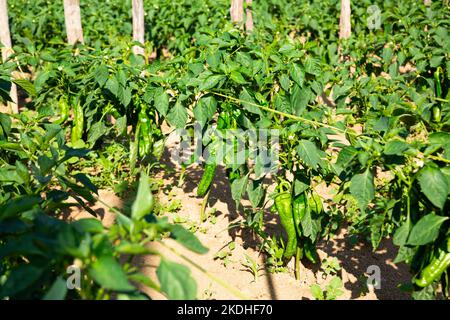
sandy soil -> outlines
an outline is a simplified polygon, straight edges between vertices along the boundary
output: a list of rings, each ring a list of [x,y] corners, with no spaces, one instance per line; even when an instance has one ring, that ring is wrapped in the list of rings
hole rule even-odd
[[[194,226],[198,229],[196,234],[200,240],[210,250],[206,255],[194,254],[172,240],[166,240],[166,244],[187,256],[215,277],[241,292],[248,299],[311,299],[310,286],[316,282],[323,288],[332,277],[325,277],[318,267],[307,264],[301,266],[301,275],[299,280],[295,280],[293,261],[288,265],[288,272],[271,274],[265,270],[264,255],[259,253],[260,240],[249,230],[239,227],[229,228],[230,223],[240,222],[244,218],[238,214],[223,169],[218,171],[209,199],[207,213],[214,207],[214,218],[200,223],[200,211],[202,200],[195,196],[196,188],[203,172],[198,168],[188,168],[186,181],[181,188],[177,187],[179,171],[173,164],[174,172],[161,172],[159,176],[168,187],[158,195],[160,202],[167,203],[171,198],[167,189],[171,189],[171,194],[182,203],[179,212],[170,214],[172,218],[185,218],[187,226]],[[402,264],[398,265],[392,264],[398,249],[388,240],[382,241],[380,249],[373,253],[370,244],[361,243],[354,246],[348,242],[347,232],[345,228],[332,241],[319,243],[319,254],[321,258],[336,257],[342,268],[338,274],[344,282],[344,294],[338,299],[408,299],[409,295],[396,287],[400,284],[409,281],[410,277],[407,266]],[[238,299],[238,296],[195,268],[190,266],[192,273],[198,284],[197,294],[199,299]],[[158,258],[152,257],[136,259],[135,263],[141,267],[144,274],[156,279],[155,271],[159,263]],[[367,269],[371,265],[379,266],[381,273],[381,289],[366,286]],[[112,206],[121,207],[123,202],[110,191],[101,190],[99,195],[102,200]],[[94,208],[106,226],[114,223],[114,215],[98,203]],[[281,233],[277,217],[268,212],[265,218],[268,233]],[[257,281],[243,264],[246,260],[245,254],[257,261],[260,269]],[[167,258],[189,266],[184,260],[159,244],[154,244],[155,248],[164,253]],[[231,250],[225,267],[224,260],[213,258],[220,251],[226,249],[231,242],[235,242],[235,249]],[[165,299],[162,295],[148,288],[142,288],[154,299]],[[71,214],[72,218],[90,217],[88,213],[78,210]],[[323,189],[321,193],[330,192]]]

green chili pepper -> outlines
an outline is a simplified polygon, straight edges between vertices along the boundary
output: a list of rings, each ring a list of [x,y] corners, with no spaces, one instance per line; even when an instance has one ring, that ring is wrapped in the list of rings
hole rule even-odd
[[[306,212],[307,208],[307,201],[306,197],[305,192],[304,192],[297,196],[296,196],[293,202],[293,216],[294,222],[298,237],[301,237],[302,234],[301,229],[301,221],[303,218]]]
[[[214,178],[217,166],[215,163],[208,163],[205,165],[205,169],[197,190],[197,196],[202,197],[206,194],[209,189]]]
[[[58,103],[59,107],[60,114],[60,118],[53,123],[58,124],[60,124],[58,125],[65,123],[69,117],[70,111],[70,106],[67,100],[64,96],[61,96]]]
[[[151,125],[150,120],[146,112],[146,108],[142,107],[140,112],[139,115],[139,121],[141,125],[139,137],[139,155],[142,157],[149,155],[152,150],[151,129]]]
[[[310,260],[313,264],[317,264],[319,261],[320,260],[314,243],[313,243],[308,239],[304,244],[304,253],[307,259]]]
[[[284,252],[283,257],[287,260],[291,259],[297,250],[297,238],[296,229],[294,223],[293,213],[292,206],[292,198],[290,192],[283,192],[278,194],[275,198],[275,205],[280,217],[281,222],[287,234],[287,241]]]
[[[440,122],[441,120],[441,110],[439,106],[434,106],[432,109],[432,118],[434,122]]]
[[[435,85],[436,97],[441,98],[442,96],[442,90],[440,77],[441,73],[441,67],[438,67],[434,74]]]
[[[441,67],[438,67],[434,74],[435,89],[435,93],[436,97],[441,98],[442,96],[442,92],[441,81],[440,76],[441,78]],[[433,121],[439,123],[441,120],[441,109],[440,105],[437,105],[432,107],[432,117]]]
[[[433,257],[429,265],[424,268],[421,273],[420,277],[413,282],[420,287],[425,287],[431,284],[435,281],[440,279],[442,275],[447,269],[450,265],[450,253],[443,250],[439,248],[439,252],[437,256]]]
[[[71,140],[72,144],[73,144],[82,139],[84,124],[84,118],[83,109],[78,100],[74,105],[74,125],[72,128],[71,136]]]

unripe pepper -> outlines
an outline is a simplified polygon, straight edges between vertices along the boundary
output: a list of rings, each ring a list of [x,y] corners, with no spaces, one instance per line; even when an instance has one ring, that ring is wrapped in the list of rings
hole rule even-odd
[[[70,110],[70,106],[67,100],[64,96],[61,96],[58,103],[60,114],[60,118],[53,123],[58,124],[62,124],[67,121],[68,117],[69,119]]]
[[[450,253],[440,250],[438,256],[433,258],[430,264],[423,269],[420,278],[415,280],[415,284],[421,287],[425,287],[433,283],[434,281],[439,280],[442,275],[450,265]]]
[[[198,186],[197,191],[197,196],[202,197],[206,194],[209,189],[214,178],[217,166],[215,163],[207,163],[205,166],[204,172],[201,180]]]
[[[275,201],[275,205],[279,214],[281,222],[287,234],[287,241],[284,252],[283,257],[288,260],[296,253],[297,247],[297,235],[295,226],[294,222],[292,206],[292,198],[290,192],[282,192],[277,195],[274,200]]]
[[[71,140],[72,144],[73,144],[82,139],[83,132],[84,126],[84,118],[83,109],[78,100],[74,105],[74,124],[72,128],[71,135]]]
[[[297,196],[296,196],[293,202],[293,215],[294,223],[297,233],[298,237],[302,237],[301,226],[301,221],[303,218],[306,212],[307,208],[307,199],[305,193],[306,192],[304,192]]]
[[[446,250],[439,248],[437,256],[433,257],[429,265],[426,266],[422,271],[419,278],[414,281],[417,286],[422,287],[426,287],[431,284],[435,281],[439,280],[446,269],[450,267],[450,237],[448,237],[446,241],[447,246]]]

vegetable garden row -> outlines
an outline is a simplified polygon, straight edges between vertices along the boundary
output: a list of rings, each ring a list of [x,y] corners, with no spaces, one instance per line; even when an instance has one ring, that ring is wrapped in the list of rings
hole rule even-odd
[[[181,164],[183,170],[200,161],[205,171],[196,191],[206,206],[218,166],[224,166],[235,205],[261,243],[271,243],[264,253],[273,267],[283,267],[294,258],[297,278],[302,260],[318,266],[317,242],[332,238],[342,226],[348,225],[351,234],[377,248],[382,240],[390,237],[398,250],[394,263],[408,263],[413,278],[397,290],[408,290],[415,299],[449,298],[450,250],[450,181],[449,6],[448,1],[351,1],[341,0],[278,0],[232,1],[224,0],[80,1],[81,33],[66,44],[70,25],[77,25],[76,15],[64,15],[64,6],[78,1],[16,0],[0,1],[0,20],[8,16],[12,48],[3,40],[3,61],[0,67],[0,103],[12,105],[15,113],[4,108],[0,115],[0,299],[146,299],[142,285],[161,292],[169,299],[197,299],[196,284],[188,268],[201,268],[184,255],[185,264],[175,263],[148,245],[171,238],[195,253],[204,253],[209,250],[184,226],[171,220],[159,209],[157,193],[162,187],[152,181],[157,170],[166,169],[161,160],[170,131],[182,130],[189,145],[210,156],[206,162],[195,153]],[[113,226],[102,226],[91,206],[99,200],[98,189],[109,189],[132,200],[122,208],[110,208],[117,217]],[[253,154],[248,132],[277,132],[277,161],[268,165],[259,156],[268,146],[262,146]],[[156,280],[143,275],[133,262],[136,256],[161,256]],[[81,270],[81,290],[67,289],[66,269],[73,264]],[[264,226],[264,216],[270,212],[279,214],[281,232],[272,235]],[[74,221],[62,217],[75,204],[94,216]],[[323,182],[335,191],[333,198],[325,199],[315,190]],[[231,146],[218,161],[223,135],[231,133]],[[232,161],[244,145],[244,162]],[[180,185],[189,178],[182,175]]]

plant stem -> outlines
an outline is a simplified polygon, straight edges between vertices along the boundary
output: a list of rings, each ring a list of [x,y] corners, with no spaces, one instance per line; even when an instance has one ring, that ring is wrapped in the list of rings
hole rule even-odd
[[[202,202],[200,213],[200,223],[204,222],[207,218],[206,213],[205,215],[206,207],[208,202],[210,191],[212,189],[209,189],[204,198]]]

